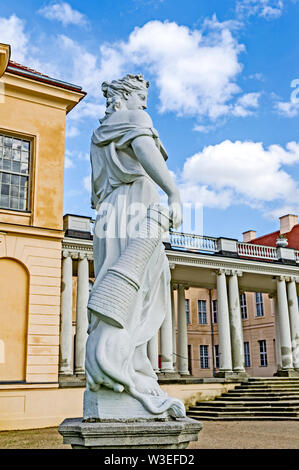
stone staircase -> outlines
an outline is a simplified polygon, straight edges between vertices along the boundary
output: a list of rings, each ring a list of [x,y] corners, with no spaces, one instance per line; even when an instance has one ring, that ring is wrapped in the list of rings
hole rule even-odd
[[[187,413],[187,417],[200,420],[273,420],[299,420],[299,378],[271,377],[273,378],[249,378],[248,382],[242,384],[216,398],[212,401],[198,401],[195,406],[190,406]]]

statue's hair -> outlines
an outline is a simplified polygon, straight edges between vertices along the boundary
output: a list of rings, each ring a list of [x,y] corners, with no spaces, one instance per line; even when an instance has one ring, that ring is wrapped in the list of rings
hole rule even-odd
[[[113,112],[122,108],[122,101],[126,99],[126,95],[138,91],[143,91],[147,93],[147,89],[149,86],[149,82],[145,80],[142,74],[135,75],[133,74],[127,74],[126,76],[118,80],[114,80],[110,82],[103,82],[101,87],[103,92],[104,97],[107,99],[105,117],[100,120],[101,123]]]

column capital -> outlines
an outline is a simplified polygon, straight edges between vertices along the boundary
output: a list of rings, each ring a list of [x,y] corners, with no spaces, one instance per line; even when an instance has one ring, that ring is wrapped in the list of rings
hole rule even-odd
[[[219,275],[223,274],[228,275],[230,275],[231,272],[232,271],[226,268],[221,268],[216,270],[215,271],[217,275]]]
[[[65,258],[71,257],[71,254],[69,250],[63,250],[62,253],[62,257]]]
[[[278,275],[277,277],[276,275],[276,280],[281,281],[288,281],[290,280],[290,276],[284,275]]]
[[[229,270],[230,272],[229,276],[230,275],[231,276],[236,275],[234,276],[241,277],[243,274],[244,273],[240,270],[234,269]]]
[[[190,286],[189,285],[188,283],[183,283],[179,282],[178,285],[178,289],[183,288],[184,290],[188,290]]]
[[[178,284],[176,283],[171,283],[171,287],[173,290],[177,290],[178,288]]]
[[[170,270],[171,270],[175,269],[176,265],[175,263],[171,262],[169,262],[169,266]]]
[[[81,260],[86,259],[88,258],[88,254],[85,252],[79,252],[78,255],[78,259]]]

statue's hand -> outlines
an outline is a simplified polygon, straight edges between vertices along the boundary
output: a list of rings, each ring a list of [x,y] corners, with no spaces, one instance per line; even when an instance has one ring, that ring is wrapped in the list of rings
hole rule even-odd
[[[170,228],[178,228],[182,223],[182,209],[180,197],[179,192],[177,189],[175,192],[169,195],[168,199],[168,203],[170,215],[171,223]]]

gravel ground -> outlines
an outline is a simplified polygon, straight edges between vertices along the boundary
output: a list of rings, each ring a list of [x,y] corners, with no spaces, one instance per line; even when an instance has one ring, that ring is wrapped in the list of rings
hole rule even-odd
[[[264,421],[260,422],[254,421],[219,422],[203,421],[203,429],[199,434],[199,440],[189,445],[188,449],[269,449],[273,448],[278,449],[299,449],[299,421]],[[70,448],[70,446],[62,444],[62,438],[56,428],[49,428],[33,430],[0,432],[0,449],[14,449],[18,448],[29,449],[57,449]]]

